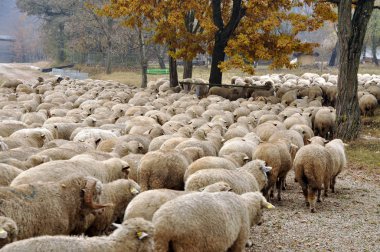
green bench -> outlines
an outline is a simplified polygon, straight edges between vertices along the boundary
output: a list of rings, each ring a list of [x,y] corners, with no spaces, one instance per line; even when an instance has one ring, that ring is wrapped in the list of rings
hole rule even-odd
[[[169,69],[147,69],[147,74],[158,75],[170,74],[169,73]]]

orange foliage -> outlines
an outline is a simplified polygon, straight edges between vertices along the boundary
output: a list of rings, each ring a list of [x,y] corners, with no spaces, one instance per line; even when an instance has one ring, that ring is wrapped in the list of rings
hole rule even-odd
[[[254,1],[243,1],[243,7],[246,11],[244,16],[228,43],[226,50],[228,60],[220,64],[221,69],[240,68],[247,72],[253,73],[252,63],[260,59],[272,61],[272,67],[292,67],[289,61],[289,55],[295,51],[300,52],[311,52],[315,44],[304,43],[295,37],[299,32],[316,30],[322,26],[324,21],[337,19],[330,4],[322,1],[312,0],[256,0]],[[213,22],[212,8],[209,0],[194,0],[190,1],[174,0],[109,0],[109,2],[96,11],[100,15],[105,15],[120,19],[125,26],[142,28],[154,32],[153,42],[169,45],[169,54],[175,58],[183,58],[187,60],[194,58],[199,53],[203,53],[207,50],[211,53],[214,43],[214,37],[217,30]],[[195,15],[195,24],[199,24],[201,28],[195,33],[188,30],[186,26],[186,15],[192,10]],[[221,6],[223,22],[228,23],[232,7],[231,0],[221,0]],[[307,7],[306,13],[295,12],[293,8],[300,8]]]

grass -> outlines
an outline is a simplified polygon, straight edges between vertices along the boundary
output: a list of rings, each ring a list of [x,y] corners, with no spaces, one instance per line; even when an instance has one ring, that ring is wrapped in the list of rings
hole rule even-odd
[[[349,162],[354,167],[361,169],[365,168],[368,171],[375,174],[380,175],[380,107],[375,112],[375,116],[370,118],[362,118],[362,122],[361,137],[356,140],[351,142],[349,147],[347,147],[347,154]]]
[[[141,80],[140,68],[126,69],[117,69],[111,74],[105,74],[103,67],[89,67],[81,65],[77,65],[76,68],[81,71],[89,73],[90,78],[104,80],[112,80],[131,85],[140,86]],[[329,73],[334,74],[338,74],[338,68],[324,67],[323,70],[313,67],[304,67],[293,69],[271,69],[267,66],[258,66],[255,70],[255,75],[262,75],[278,73],[279,74],[285,74],[289,73],[297,75],[301,75],[306,72],[310,72],[320,74]],[[209,79],[210,68],[203,66],[194,66],[193,78],[201,78],[205,80]],[[239,70],[236,69],[228,71],[223,74],[223,83],[229,83],[232,76],[239,76],[244,77],[249,75]],[[377,67],[371,64],[362,64],[360,66],[359,73],[380,74],[380,67]],[[148,81],[155,80],[161,78],[168,78],[170,75],[148,75]],[[183,71],[183,67],[178,65],[178,75],[180,80],[182,79]],[[159,67],[155,65],[151,65],[150,68]]]

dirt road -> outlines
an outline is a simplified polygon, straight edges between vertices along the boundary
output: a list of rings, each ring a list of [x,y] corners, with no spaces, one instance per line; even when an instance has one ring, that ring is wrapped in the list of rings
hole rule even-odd
[[[28,63],[23,64],[19,63],[0,63],[0,77],[4,79],[19,79],[27,82],[35,80],[36,78],[40,76],[45,77],[43,76],[48,76],[50,75],[44,74],[37,69],[33,68],[32,64]]]
[[[380,251],[380,182],[378,177],[371,177],[357,169],[352,167],[342,173],[338,180],[335,194],[330,193],[323,203],[317,203],[317,213],[311,213],[305,205],[303,195],[300,186],[293,182],[294,174],[288,174],[288,189],[282,195],[284,199],[280,202],[274,199],[272,203],[277,207],[271,211],[265,211],[265,222],[260,226],[253,227],[251,231],[251,239],[255,245],[245,251],[270,251],[374,251]]]

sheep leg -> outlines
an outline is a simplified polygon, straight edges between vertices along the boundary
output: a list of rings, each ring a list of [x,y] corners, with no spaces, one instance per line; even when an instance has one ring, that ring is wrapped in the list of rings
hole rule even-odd
[[[318,190],[317,202],[322,202],[321,199],[321,190]]]
[[[317,191],[318,190],[310,187],[309,186],[308,193],[308,200],[310,207],[310,211],[313,213],[315,213],[315,207],[316,199],[315,195]]]
[[[247,242],[249,234],[249,227],[242,227],[238,236],[234,243],[228,250],[228,251],[235,252],[240,252],[245,251],[246,242]]]
[[[332,176],[334,177],[331,179],[331,185],[330,186],[332,193],[335,193],[335,186],[336,180],[336,176]]]
[[[281,201],[281,192],[283,184],[283,179],[281,178],[279,178],[276,184],[277,190],[277,200],[280,201]]]

